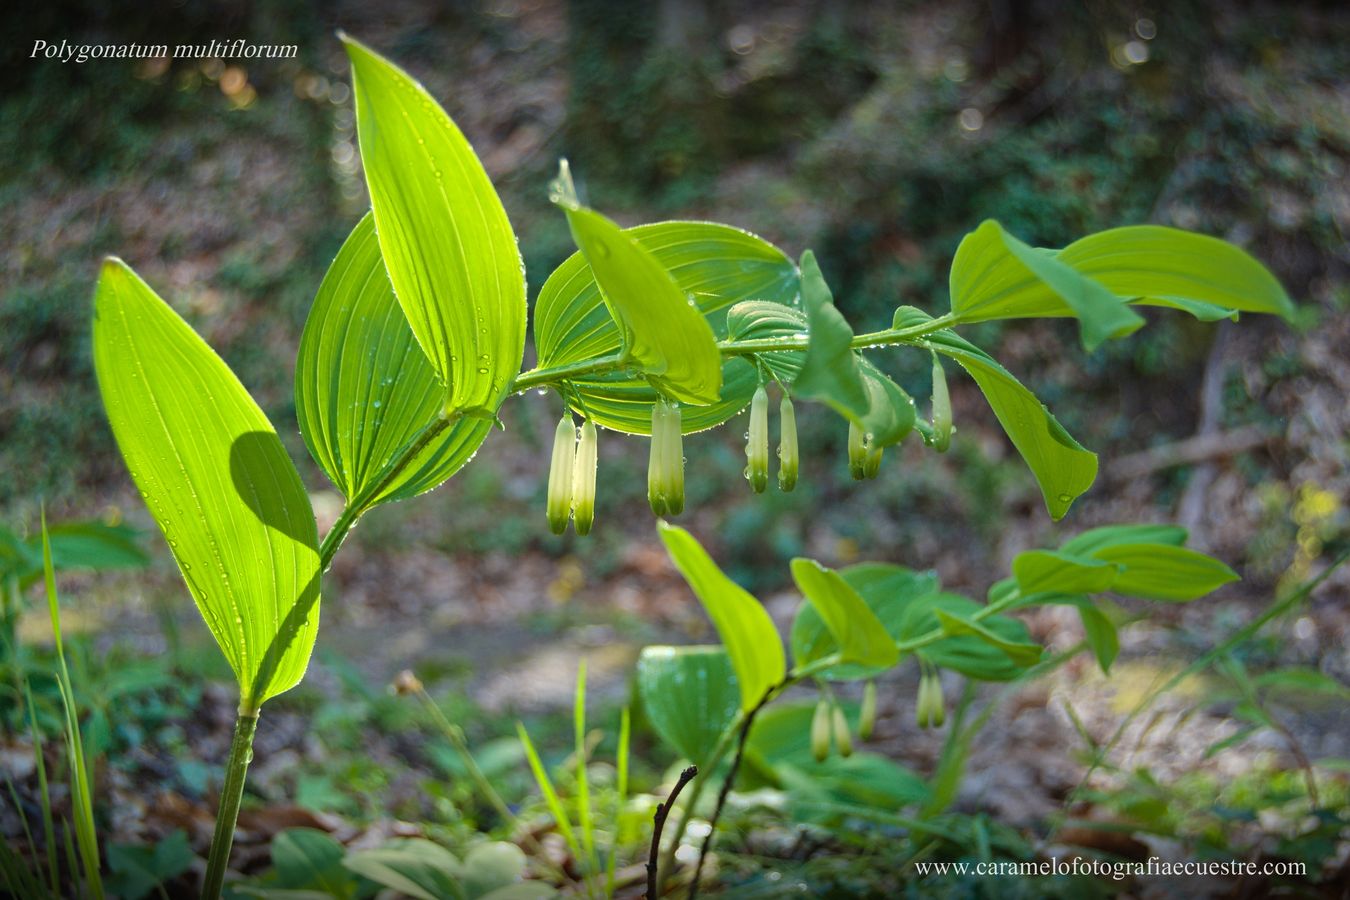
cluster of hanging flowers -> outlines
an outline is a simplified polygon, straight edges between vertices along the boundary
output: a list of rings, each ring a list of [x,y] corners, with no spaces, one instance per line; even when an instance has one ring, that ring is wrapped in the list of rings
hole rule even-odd
[[[760,385],[751,400],[749,429],[746,434],[746,448],[747,465],[744,474],[754,493],[763,493],[768,485],[769,454],[768,395],[765,387]],[[780,491],[791,492],[797,484],[799,463],[795,413],[790,399],[785,393],[780,403],[780,435],[777,453],[779,461],[778,484]]]
[[[556,534],[564,533],[570,518],[577,534],[583,536],[589,533],[594,520],[594,514],[598,452],[596,427],[591,419],[585,419],[578,433],[570,412],[565,412],[556,429],[548,485],[546,512],[551,531]]]
[[[939,675],[936,670],[930,670],[925,666],[921,674],[916,703],[916,718],[919,728],[941,727],[945,720],[945,704]]]
[[[569,412],[559,421],[555,435],[548,489],[547,515],[552,532],[562,534],[571,520],[578,535],[587,535],[593,522],[596,479],[596,426],[588,417],[578,431]],[[652,511],[659,516],[680,514],[684,507],[684,463],[681,412],[679,404],[659,396],[652,406],[650,457],[648,469],[648,498]],[[754,493],[763,493],[769,484],[769,394],[763,383],[752,394],[745,448],[746,460],[745,477]],[[784,392],[779,404],[778,488],[789,493],[797,486],[800,465],[795,412],[791,398]],[[875,479],[879,473],[884,451],[860,423],[850,420],[847,445],[849,471],[854,480]],[[932,430],[929,445],[940,452],[948,450],[953,432],[952,409],[943,367],[934,353],[932,373]]]

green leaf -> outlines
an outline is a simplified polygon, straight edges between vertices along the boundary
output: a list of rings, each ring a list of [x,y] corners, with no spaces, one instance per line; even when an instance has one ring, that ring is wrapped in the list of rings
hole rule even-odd
[[[1086,639],[1096,658],[1103,673],[1108,674],[1111,665],[1119,653],[1118,631],[1114,623],[1099,609],[1086,600],[1076,604],[1084,630]]]
[[[872,437],[871,446],[881,448],[898,443],[915,427],[917,412],[913,399],[859,351],[850,350],[852,362],[837,360],[841,371],[834,374],[846,380],[856,377],[864,399],[863,412],[859,414],[839,401],[827,389],[825,393],[802,392],[799,379],[811,351],[794,351],[763,352],[759,357],[773,375],[785,384],[791,384],[794,397],[822,400],[846,418],[856,422]],[[734,341],[808,336],[807,316],[795,309],[768,302],[752,300],[740,303],[728,312],[728,334]],[[827,310],[835,310],[827,301],[822,328],[827,332],[833,327]],[[815,269],[817,286],[804,294],[828,292]],[[827,373],[822,378],[834,378]]]
[[[795,799],[803,799],[814,790],[820,792],[816,798],[894,809],[926,800],[929,794],[927,786],[915,773],[878,754],[856,752],[848,758],[832,755],[823,762],[816,762],[810,748],[811,720],[815,710],[815,701],[773,704],[757,716],[748,737],[745,761],[752,764],[745,780],[753,783],[755,774],[760,782],[788,790]],[[856,728],[856,710],[846,710],[846,720]]]
[[[450,851],[427,840],[415,838],[393,841],[381,847],[349,853],[342,863],[350,870],[382,886],[421,900],[467,900],[466,894],[459,885],[463,872],[463,865]]]
[[[809,340],[802,366],[793,384],[793,395],[827,402],[841,413],[860,420],[868,411],[871,401],[858,369],[858,360],[851,344],[854,334],[852,328],[842,314],[834,305],[832,296],[812,252],[807,250],[801,258],[801,289],[807,317]]]
[[[1099,549],[1124,544],[1151,543],[1179,546],[1184,544],[1188,536],[1186,529],[1170,525],[1135,524],[1105,526],[1085,531],[1063,543],[1060,548],[1064,553],[1081,556],[1093,556]]]
[[[683,295],[691,296],[716,337],[727,338],[728,308],[751,296],[765,298],[776,308],[790,310],[798,301],[798,279],[795,265],[776,247],[742,230],[716,223],[670,221],[628,228],[623,233],[641,245],[668,271]],[[624,338],[602,295],[586,257],[578,251],[562,263],[544,283],[534,309],[534,336],[541,369],[619,354]],[[630,434],[649,434],[656,391],[640,373],[625,372],[569,379],[566,398],[576,411],[591,415],[601,425]],[[745,407],[759,381],[752,364],[737,356],[723,361],[721,399],[715,404],[682,409],[682,430],[687,434],[720,425]]]
[[[702,767],[721,735],[734,719],[740,704],[738,682],[726,648],[720,646],[650,646],[643,649],[637,665],[637,685],[647,717],[661,738],[691,763]]]
[[[1261,688],[1278,692],[1286,692],[1292,695],[1323,694],[1345,700],[1350,698],[1350,688],[1334,678],[1317,670],[1306,667],[1290,666],[1257,675],[1253,680],[1254,684]]]
[[[955,360],[976,381],[1006,433],[1031,470],[1041,489],[1049,513],[1054,520],[1062,519],[1075,499],[1091,487],[1098,469],[1097,456],[1075,441],[1038,399],[988,354],[948,330],[929,335],[924,345]],[[897,328],[908,310],[903,307],[896,315]]]
[[[94,301],[93,350],[95,369],[112,430],[134,480],[166,538],[198,608],[239,680],[242,708],[257,708],[263,701],[295,685],[304,674],[317,631],[319,576],[316,525],[303,484],[272,426],[225,363],[150,288],[119,260],[108,260],[104,266]]]
[[[1058,252],[1056,259],[1080,273],[1091,278],[1115,294],[1141,304],[1178,308],[1205,320],[1227,316],[1235,310],[1279,315],[1287,319],[1293,315],[1294,305],[1276,278],[1259,262],[1238,247],[1214,237],[1156,225],[1143,225],[1117,228],[1084,237]]]
[[[916,600],[934,593],[938,590],[937,578],[930,573],[920,573],[901,566],[878,563],[863,563],[840,570],[839,574],[851,589],[856,592],[893,642],[904,634],[906,609]],[[798,665],[828,656],[838,650],[838,643],[815,607],[808,602],[800,606],[792,624],[790,640],[794,660]],[[874,677],[887,667],[842,664],[826,670],[820,677],[833,681],[846,681]]]
[[[1146,320],[1098,281],[1084,276],[1051,253],[1030,247],[1008,233],[994,220],[987,220],[960,242],[949,276],[952,311],[961,323],[998,319],[1069,315],[1079,318],[1083,344],[1090,352],[1107,339],[1125,336],[1140,328]]]
[[[839,574],[810,559],[798,558],[791,562],[792,575],[799,589],[818,613],[833,637],[844,662],[888,668],[898,662],[899,656],[894,640],[863,599]],[[813,660],[795,659],[798,666]]]
[[[354,879],[342,864],[345,848],[326,832],[311,828],[289,828],[278,833],[271,842],[271,856],[278,883],[282,888],[299,889],[317,889],[332,897],[348,897],[354,893]]]
[[[435,371],[417,343],[388,278],[376,236],[374,216],[367,213],[355,227],[326,274],[310,312],[300,341],[295,374],[295,403],[301,432],[313,458],[348,500],[367,508],[383,501],[405,499],[434,488],[453,475],[476,452],[492,426],[490,420],[464,416],[434,440],[392,481],[378,489],[387,464],[442,412],[443,398]]]
[[[717,403],[721,394],[722,362],[711,327],[665,267],[650,251],[608,218],[578,203],[564,164],[551,198],[565,212],[574,241],[587,262],[622,336],[623,353],[668,397],[691,405],[704,406]]]
[[[150,846],[112,844],[107,847],[107,865],[111,875],[107,881],[107,889],[126,900],[137,900],[151,894],[158,887],[182,874],[190,868],[195,857],[188,843],[186,832],[181,829],[175,829],[161,840]]]
[[[491,841],[475,845],[465,855],[463,861],[463,887],[468,898],[480,898],[518,882],[525,868],[526,860],[524,852],[515,844],[503,841]]]
[[[1014,664],[1023,667],[1028,667],[1039,661],[1042,649],[1039,645],[1028,642],[1011,641],[1001,634],[970,618],[937,607],[934,611],[944,631],[949,635],[956,636],[969,634],[977,637],[1004,652]]]
[[[694,538],[685,530],[660,520],[659,532],[676,566],[688,582],[707,612],[728,652],[740,688],[741,708],[748,711],[758,705],[770,689],[781,683],[786,675],[786,662],[782,642],[767,611],[757,600],[723,573]]]
[[[523,268],[513,230],[493,185],[467,140],[427,91],[406,73],[356,41],[342,35],[352,67],[358,137],[380,248],[394,290],[415,336],[446,390],[444,407],[450,411],[480,409],[495,412],[518,371],[523,357],[526,310]]]
[[[54,568],[59,571],[81,569],[96,571],[145,567],[149,562],[149,557],[139,544],[140,532],[124,525],[111,525],[96,521],[71,522],[51,527],[49,531]],[[41,537],[33,537],[26,546],[17,542],[8,550],[0,549],[0,572],[17,575],[23,588],[41,579]],[[0,545],[7,543],[5,536],[0,535]]]
[[[1139,543],[1105,547],[1093,553],[1098,558],[1124,567],[1111,587],[1113,592],[1125,595],[1164,601],[1190,601],[1209,593],[1225,584],[1240,580],[1233,570],[1218,560],[1193,550],[1168,544]]]
[[[916,651],[917,655],[936,666],[954,670],[973,678],[988,681],[1007,681],[1017,677],[1025,669],[999,647],[980,636],[967,633],[943,638]],[[913,599],[904,609],[897,638],[902,641],[912,640],[942,627],[937,611],[964,618],[971,618],[984,608],[970,598],[950,593],[932,593]],[[1030,637],[1025,625],[1019,620],[1004,615],[992,615],[981,620],[981,626],[1013,644],[1030,644]]]
[[[1081,557],[1062,552],[1037,550],[1020,553],[1013,561],[1012,570],[1021,592],[1026,595],[1042,592],[1075,593],[1094,593],[1108,590],[1115,581],[1121,567],[1090,557]]]

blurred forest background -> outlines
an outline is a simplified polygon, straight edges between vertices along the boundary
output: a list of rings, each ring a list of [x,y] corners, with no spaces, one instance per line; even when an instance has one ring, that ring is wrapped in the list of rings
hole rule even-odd
[[[864,331],[884,326],[901,303],[940,313],[947,302],[946,272],[961,236],[991,217],[1031,244],[1054,247],[1108,226],[1150,222],[1207,232],[1242,245],[1277,273],[1301,308],[1292,325],[1257,316],[1215,325],[1152,309],[1147,331],[1084,355],[1068,322],[981,326],[973,331],[1103,462],[1098,484],[1059,526],[1049,522],[1033,483],[970,382],[954,378],[955,448],[941,457],[912,446],[888,455],[879,481],[848,482],[842,426],[825,411],[801,409],[802,483],[793,495],[745,491],[740,426],[688,439],[688,526],[732,573],[786,619],[793,607],[785,563],[805,551],[833,565],[871,558],[937,570],[950,586],[980,597],[1016,553],[1106,521],[1181,521],[1197,545],[1236,567],[1244,581],[1193,605],[1161,608],[1125,635],[1122,662],[1108,683],[1084,659],[1010,712],[972,762],[966,802],[1017,823],[1050,815],[1079,777],[1077,726],[1100,737],[1137,694],[1318,570],[1350,540],[1350,253],[1350,18],[1340,4],[950,0],[903,3],[548,0],[138,3],[22,2],[0,25],[0,523],[31,534],[42,498],[54,520],[101,516],[146,529],[155,561],[148,573],[74,579],[69,626],[93,636],[97,666],[172,653],[177,665],[220,680],[224,670],[201,627],[117,453],[100,406],[89,355],[89,300],[101,256],[122,256],[216,347],[275,422],[313,493],[323,529],[340,502],[307,456],[295,426],[291,366],[306,312],[329,261],[366,206],[340,26],[420,77],[466,132],[499,187],[521,242],[532,295],[573,246],[545,188],[560,156],[567,156],[590,203],[627,225],[666,218],[707,218],[751,229],[794,256],[814,248],[843,312]],[[596,532],[586,540],[547,533],[543,484],[557,399],[533,396],[504,410],[508,430],[443,489],[370,515],[331,571],[312,679],[280,700],[259,743],[257,792],[327,814],[429,817],[439,762],[403,733],[413,715],[382,694],[396,672],[413,667],[483,742],[510,734],[509,719],[567,707],[576,656],[589,656],[593,685],[622,701],[641,644],[705,640],[711,631],[658,544],[644,495],[647,442],[603,432]],[[1297,695],[1280,701],[1289,735],[1256,735],[1210,756],[1205,748],[1236,731],[1228,706],[1182,699],[1119,760],[1118,786],[1144,770],[1173,785],[1168,803],[1185,804],[1248,776],[1283,790],[1298,758],[1350,758],[1346,701]],[[228,736],[229,692],[210,688],[109,742],[125,752],[109,777],[127,805],[124,837],[146,837],[157,826],[132,787],[149,780],[200,808]],[[1344,571],[1243,651],[1252,670],[1295,664],[1350,682],[1350,577]],[[187,43],[232,39],[299,45],[295,60],[58,61],[28,58],[34,41]],[[921,771],[934,760],[941,739],[913,732],[913,671],[883,690],[882,746]],[[897,354],[883,361],[916,398],[928,395],[928,359]],[[1077,620],[1049,610],[1030,625],[1057,647],[1079,640]]]

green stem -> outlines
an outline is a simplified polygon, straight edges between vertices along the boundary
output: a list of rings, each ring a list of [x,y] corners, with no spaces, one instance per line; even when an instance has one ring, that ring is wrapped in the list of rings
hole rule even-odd
[[[240,710],[237,718],[212,840],[202,895],[205,900],[215,900],[220,897],[229,860],[248,767],[252,758],[252,745],[258,721],[258,710]]]
[[[626,354],[620,353],[553,367],[538,368],[521,373],[513,380],[508,393],[518,393],[534,387],[543,387],[571,379],[593,374],[602,374],[624,366],[628,359]]]
[[[427,446],[462,416],[457,413],[440,416],[428,423],[400,452],[387,466],[379,478],[367,489],[348,503],[320,546],[320,569],[325,572],[348,533],[357,521],[404,470]]]
[[[510,393],[517,393],[535,387],[544,387],[587,375],[604,374],[623,367],[629,363],[628,355],[620,353],[553,367],[537,368],[520,374],[512,383]],[[949,327],[956,322],[955,314],[948,314],[905,329],[889,329],[855,336],[851,343],[854,348],[861,349],[912,342],[918,338]],[[809,337],[803,333],[779,337],[721,341],[716,345],[723,356],[743,356],[771,352],[799,351],[807,349]]]
[[[817,660],[802,668],[789,671],[779,683],[770,687],[764,696],[751,712],[739,711],[721,734],[717,743],[705,762],[699,769],[699,775],[682,809],[673,834],[662,857],[658,875],[658,889],[673,868],[677,849],[704,789],[711,779],[721,761],[746,724],[746,717],[755,715],[762,708],[789,688],[834,666],[841,664],[842,656],[836,653]]]

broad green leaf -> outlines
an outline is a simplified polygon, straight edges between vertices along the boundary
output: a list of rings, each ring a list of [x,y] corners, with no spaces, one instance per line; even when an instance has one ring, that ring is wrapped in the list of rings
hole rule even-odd
[[[1021,553],[1014,559],[1012,567],[1013,574],[1022,593],[1028,595],[1041,592],[1053,592],[1074,594],[1107,591],[1115,581],[1121,567],[1090,557],[1080,557],[1063,552],[1036,550]]]
[[[659,521],[659,532],[676,566],[688,582],[709,615],[728,653],[739,684],[742,710],[748,711],[758,705],[770,689],[783,682],[786,671],[785,656],[781,640],[768,613],[758,601],[721,571],[698,542],[684,529]]]
[[[795,265],[774,246],[742,230],[716,223],[670,221],[628,228],[623,233],[640,244],[667,270],[683,294],[691,297],[717,338],[727,337],[728,308],[750,297],[764,298],[777,308],[790,310],[798,301],[798,280]],[[534,309],[534,335],[541,369],[619,354],[624,338],[602,295],[587,259],[578,251],[562,263],[544,283]],[[630,434],[649,434],[656,391],[640,373],[630,371],[568,380],[567,400],[576,411],[589,413],[601,425]],[[747,405],[758,382],[753,366],[743,358],[733,357],[723,362],[721,399],[712,405],[687,407],[682,410],[682,431],[689,433],[721,425]]]
[[[858,752],[847,758],[833,754],[823,762],[816,762],[811,751],[809,735],[816,701],[779,703],[765,709],[757,716],[748,737],[745,759],[747,767],[745,782],[758,782],[785,789],[797,800],[814,788],[821,793],[818,798],[894,809],[926,800],[929,792],[923,780],[911,771],[877,754]],[[856,727],[856,711],[845,705],[846,718],[851,727]]]
[[[342,864],[346,848],[326,832],[312,828],[296,827],[281,831],[273,839],[271,845],[271,857],[279,887],[295,889],[317,888],[330,897],[351,897],[355,888],[353,876]]]
[[[421,900],[443,900],[463,897],[464,893],[458,884],[463,875],[463,865],[453,853],[430,841],[418,838],[393,841],[381,847],[348,853],[343,862],[348,869],[382,886]]]
[[[829,403],[841,413],[860,419],[867,413],[871,402],[858,369],[858,359],[852,348],[853,330],[840,311],[834,305],[832,296],[812,252],[807,250],[801,258],[801,289],[807,317],[809,341],[801,368],[793,384],[794,395]]]
[[[105,887],[124,900],[138,900],[153,893],[164,884],[187,871],[195,859],[184,830],[179,827],[153,845],[109,844],[106,853],[109,876]]]
[[[944,631],[951,636],[970,635],[976,636],[1002,651],[1016,664],[1023,667],[1033,665],[1039,660],[1042,648],[1034,643],[1009,640],[1003,635],[970,618],[956,614],[938,607],[934,611]]]
[[[1308,694],[1322,694],[1350,701],[1350,688],[1331,676],[1312,668],[1295,666],[1291,666],[1256,675],[1252,680],[1255,685],[1263,689],[1302,697]]]
[[[1102,548],[1123,544],[1152,543],[1180,546],[1184,544],[1188,535],[1186,529],[1173,525],[1127,524],[1105,526],[1087,530],[1064,542],[1059,549],[1065,553],[1080,556],[1093,556]]]
[[[1081,274],[1051,253],[1030,247],[1008,233],[994,220],[986,220],[960,243],[949,274],[952,311],[960,322],[974,322],[998,319],[1069,315],[1079,318],[1083,344],[1090,352],[1107,339],[1125,336],[1143,326],[1145,319],[1099,282]]]
[[[51,527],[49,533],[54,567],[59,571],[78,569],[97,571],[143,567],[149,564],[149,557],[138,543],[140,532],[124,525],[111,525],[98,521],[64,523]],[[0,575],[9,574],[19,577],[21,587],[25,588],[41,578],[42,573],[40,536],[35,536],[24,545],[17,541],[6,550],[7,538],[0,534]]]
[[[393,288],[418,342],[445,388],[445,409],[496,411],[519,369],[523,355],[526,309],[523,267],[511,225],[494,187],[466,138],[424,88],[410,76],[363,45],[343,35],[352,70],[359,144],[380,248]]]
[[[388,463],[443,411],[443,398],[434,369],[417,343],[392,288],[380,252],[373,215],[367,214],[355,227],[326,274],[307,319],[296,361],[295,400],[300,429],[311,455],[347,499],[366,508],[382,501],[404,499],[434,488],[454,474],[476,452],[492,426],[490,420],[465,416],[430,443],[396,478],[377,490]]]
[[[988,354],[948,330],[929,336],[924,345],[955,360],[976,381],[1003,428],[1037,480],[1051,517],[1056,520],[1063,518],[1075,499],[1091,487],[1098,469],[1097,455],[1084,448],[1074,440],[1036,397]],[[909,319],[906,307],[896,314],[896,328]]]
[[[799,309],[769,300],[750,299],[736,304],[727,312],[726,323],[727,338],[737,341],[799,338],[804,348],[808,335],[807,316]],[[799,377],[805,357],[804,350],[762,352],[756,355],[780,382],[790,385]]]
[[[519,882],[526,865],[525,853],[516,845],[505,841],[491,841],[475,845],[463,856],[463,889],[469,898],[480,898]]]
[[[1103,673],[1107,674],[1119,651],[1118,629],[1108,616],[1089,601],[1081,601],[1076,604],[1084,630],[1086,639],[1096,658]]]
[[[899,656],[894,640],[863,599],[838,573],[822,566],[814,560],[798,558],[791,562],[792,575],[799,589],[821,617],[834,639],[844,662],[873,666],[888,667],[898,662]],[[812,661],[796,659],[796,665]]]
[[[1030,654],[1026,652],[1011,655],[982,635],[968,633],[951,635],[916,651],[917,655],[934,665],[960,672],[972,678],[989,681],[1006,681],[1017,677],[1025,667],[1022,663]],[[939,613],[968,620],[982,609],[981,605],[966,597],[949,593],[931,593],[914,599],[904,608],[898,638],[902,641],[917,638],[943,626]],[[1002,615],[992,615],[980,621],[980,627],[998,636],[1005,644],[1034,647],[1025,625],[1017,619]]]
[[[1163,601],[1190,601],[1209,593],[1225,584],[1240,580],[1238,575],[1224,563],[1197,551],[1168,544],[1139,543],[1105,547],[1093,553],[1097,558],[1122,566],[1123,570],[1112,585],[1110,590],[1119,594]]]
[[[892,642],[904,635],[905,612],[911,602],[938,591],[938,580],[930,573],[920,573],[901,566],[878,563],[864,563],[841,569],[838,574],[855,591],[882,626]],[[799,608],[792,624],[790,639],[794,662],[799,665],[825,657],[838,650],[838,643],[813,604],[804,603]],[[888,667],[841,664],[825,671],[820,677],[833,681],[846,681],[874,677]]]
[[[93,350],[95,369],[112,430],[134,480],[166,538],[198,608],[239,680],[242,708],[252,708],[298,683],[306,670],[318,623],[319,577],[316,525],[306,492],[273,427],[225,363],[150,288],[119,260],[105,262],[94,301]]]
[[[1258,261],[1234,245],[1213,237],[1154,224],[1117,228],[1084,237],[1058,252],[1056,259],[1080,273],[1091,278],[1115,294],[1141,304],[1171,307],[1187,311],[1201,319],[1225,317],[1235,311],[1268,313],[1290,318],[1295,307],[1277,279]]]
[[[565,163],[552,193],[552,200],[564,210],[575,243],[587,262],[614,319],[621,331],[621,346],[626,357],[667,397],[695,406],[715,405],[721,396],[722,364],[714,333],[691,297],[687,296],[664,265],[651,252],[612,221],[578,202]]]
[[[740,705],[740,694],[735,673],[726,649],[721,646],[650,646],[643,649],[637,665],[637,685],[647,718],[663,740],[693,764],[703,766],[722,733],[733,722]]]

